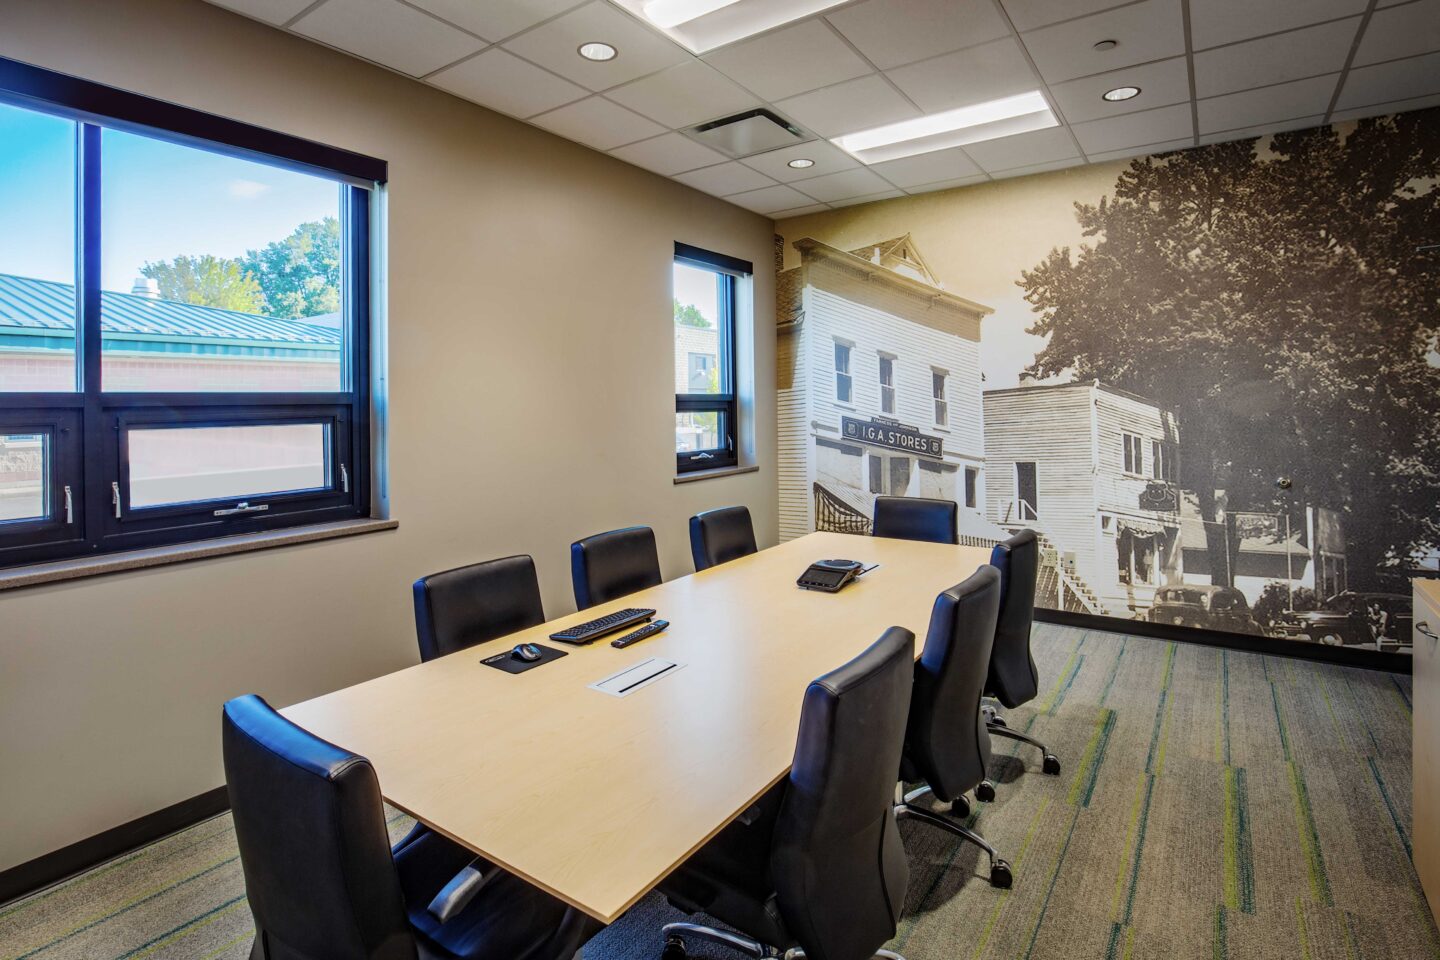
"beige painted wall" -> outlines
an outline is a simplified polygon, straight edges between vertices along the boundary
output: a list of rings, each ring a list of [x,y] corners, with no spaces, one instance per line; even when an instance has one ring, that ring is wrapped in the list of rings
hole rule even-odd
[[[399,531],[0,594],[0,870],[219,785],[219,709],[225,699],[251,690],[286,705],[417,661],[408,586],[419,574],[518,551],[535,555],[549,613],[571,610],[567,545],[577,537],[632,522],[655,526],[667,578],[691,572],[685,519],[699,509],[734,503],[749,505],[763,546],[776,541],[772,226],[769,220],[395,75],[193,0],[5,0],[0,6],[0,54],[380,157],[389,161],[389,393],[391,506]],[[755,262],[756,473],[674,486],[669,262],[676,239]]]

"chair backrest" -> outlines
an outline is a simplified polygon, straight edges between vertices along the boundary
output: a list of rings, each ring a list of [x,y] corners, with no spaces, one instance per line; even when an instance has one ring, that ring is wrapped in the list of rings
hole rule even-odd
[[[793,765],[776,824],[770,862],[780,911],[786,927],[812,960],[867,960],[894,934],[904,903],[909,870],[895,820],[893,805],[913,676],[914,634],[893,626],[871,647],[849,663],[811,683],[805,693]]]
[[[873,536],[953,544],[958,543],[958,505],[953,501],[911,497],[877,496],[874,505]]]
[[[249,694],[224,704],[222,742],[228,791],[250,907],[257,925],[257,957],[275,960],[415,960],[417,954],[389,844],[378,781],[370,762],[312,735],[280,716],[263,699]]]
[[[413,594],[417,635],[422,661],[428,661],[544,622],[545,618],[535,565],[531,556],[519,555],[475,564],[423,577],[413,584]]]
[[[577,607],[581,610],[660,584],[662,580],[654,532],[648,527],[635,526],[598,534],[572,543],[572,577]]]
[[[691,518],[689,527],[693,561],[697,572],[740,557],[755,554],[758,550],[748,507],[743,506],[731,506],[703,512]]]
[[[981,704],[994,641],[1001,596],[1000,573],[988,564],[936,598],[922,655],[916,666],[906,741],[906,760],[942,801],[953,801],[985,779],[990,753],[989,736],[981,716]]]
[[[1000,572],[1002,587],[1000,612],[991,659],[986,692],[1000,701],[1006,708],[1014,708],[1033,699],[1038,694],[1038,672],[1031,653],[1030,644],[1039,561],[1039,544],[1034,530],[1025,529],[993,548],[991,562]]]

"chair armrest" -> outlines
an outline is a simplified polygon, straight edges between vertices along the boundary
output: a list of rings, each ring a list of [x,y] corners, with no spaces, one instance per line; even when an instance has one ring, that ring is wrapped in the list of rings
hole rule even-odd
[[[428,912],[439,922],[443,924],[465,909],[486,883],[500,872],[499,868],[495,868],[486,873],[480,867],[485,861],[477,859],[456,874],[436,895],[427,907]]]

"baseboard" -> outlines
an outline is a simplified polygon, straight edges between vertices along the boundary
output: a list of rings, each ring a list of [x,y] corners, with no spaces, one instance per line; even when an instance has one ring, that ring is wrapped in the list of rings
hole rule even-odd
[[[76,875],[97,865],[186,828],[225,811],[229,806],[226,788],[222,786],[36,858],[0,873],[0,905],[4,904]]]
[[[1205,629],[1037,607],[1034,612],[1036,621],[1130,635],[1328,663],[1401,674],[1411,674],[1413,658],[1405,655],[1288,640]]]

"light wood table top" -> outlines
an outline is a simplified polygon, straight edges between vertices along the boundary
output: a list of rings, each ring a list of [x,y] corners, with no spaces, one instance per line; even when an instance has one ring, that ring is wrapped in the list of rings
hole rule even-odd
[[[615,919],[789,772],[804,690],[810,681],[855,657],[894,624],[911,629],[922,644],[935,596],[989,562],[986,549],[817,532],[764,551],[477,647],[286,708],[282,714],[314,734],[371,759],[386,800],[438,831],[607,924]],[[583,648],[554,643],[548,633],[627,607],[653,607],[672,624],[665,632],[621,650],[609,646],[616,633]],[[881,565],[836,595],[803,590],[794,581],[813,561],[838,556]],[[588,685],[650,657],[673,660],[684,666],[620,699],[591,689]],[[479,661],[527,640],[567,650],[570,655],[514,676]]]

